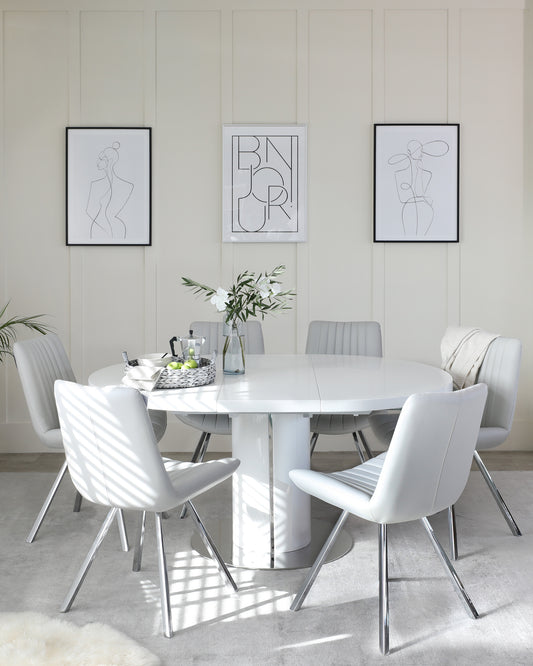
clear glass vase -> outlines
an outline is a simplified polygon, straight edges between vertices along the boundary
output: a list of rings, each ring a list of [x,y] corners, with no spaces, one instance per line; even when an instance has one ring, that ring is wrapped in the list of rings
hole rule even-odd
[[[244,374],[245,368],[244,336],[239,330],[237,324],[227,325],[224,332],[225,338],[223,350],[223,370],[224,374],[229,374],[233,375]]]

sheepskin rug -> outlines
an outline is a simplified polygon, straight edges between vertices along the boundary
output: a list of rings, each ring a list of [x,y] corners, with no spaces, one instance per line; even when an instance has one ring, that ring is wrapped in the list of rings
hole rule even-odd
[[[109,626],[99,623],[91,623],[84,626],[78,626],[67,621],[32,612],[0,613],[0,665],[5,666],[158,666],[162,663],[157,657],[125,635]]]

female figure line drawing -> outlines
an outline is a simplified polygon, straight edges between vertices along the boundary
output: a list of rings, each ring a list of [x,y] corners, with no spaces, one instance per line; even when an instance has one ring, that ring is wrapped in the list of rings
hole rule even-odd
[[[394,172],[398,197],[401,204],[401,220],[404,234],[411,236],[426,236],[433,223],[435,215],[433,199],[429,195],[433,174],[431,170],[426,167],[425,161],[427,157],[434,158],[444,157],[450,150],[449,144],[443,140],[434,140],[424,143],[414,139],[407,143],[406,152],[393,155],[388,160],[388,165],[401,167]]]
[[[103,176],[90,182],[86,212],[91,220],[89,234],[91,239],[98,238],[110,238],[125,239],[127,235],[127,225],[120,215],[132,195],[134,188],[134,184],[120,177],[116,172],[116,165],[119,160],[120,142],[116,141],[99,153],[96,164],[98,170],[103,171]]]

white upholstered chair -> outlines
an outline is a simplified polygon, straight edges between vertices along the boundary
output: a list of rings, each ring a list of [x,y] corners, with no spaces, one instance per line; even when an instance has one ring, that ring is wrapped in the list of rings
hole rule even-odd
[[[76,381],[68,356],[60,339],[54,332],[49,334],[22,341],[18,341],[14,344],[13,351],[17,368],[34,430],[43,445],[58,452],[64,449],[54,395],[54,381],[59,380]],[[28,543],[33,542],[47,513],[60,484],[67,470],[67,464],[65,460],[26,539]],[[166,430],[167,416],[165,411],[150,411],[157,439],[161,439]],[[118,517],[123,549],[128,550],[126,534],[120,513]],[[81,496],[77,492],[74,510],[80,511]]]
[[[207,450],[211,435],[231,435],[231,421],[228,415],[224,414],[189,414],[175,414],[180,421],[202,432],[192,458],[192,462],[202,461]],[[224,322],[194,321],[189,325],[195,336],[202,336],[206,338],[202,351],[205,356],[215,351],[221,354],[224,343]],[[242,327],[244,336],[245,352],[251,354],[264,354],[265,350],[261,323],[255,320],[244,323]]]
[[[306,354],[344,354],[382,357],[382,343],[381,328],[379,322],[367,321],[341,322],[312,320],[309,325],[306,346]],[[314,450],[320,434],[335,435],[342,435],[351,434],[360,457],[361,461],[373,455],[362,432],[364,428],[369,427],[367,415],[339,414],[322,414],[312,416],[310,425],[311,433],[311,455]]]
[[[292,470],[289,474],[293,484],[308,493],[343,510],[291,606],[291,610],[299,610],[327,556],[350,513],[379,525],[379,643],[382,654],[389,653],[389,622],[387,529],[390,524],[421,520],[439,557],[471,616],[476,619],[479,615],[433,531],[427,517],[452,506],[462,493],[467,481],[488,389],[482,383],[456,392],[412,395],[406,402],[402,410],[388,451],[351,469],[327,474],[301,469]]]
[[[478,452],[496,447],[504,443],[510,433],[516,404],[521,356],[521,342],[516,338],[498,337],[490,344],[479,371],[477,381],[488,385],[488,395],[474,454],[474,459],[513,535],[520,536],[521,532],[516,522]],[[397,416],[384,414],[370,415],[369,423],[374,433],[383,444],[388,445],[395,428]],[[450,515],[450,532],[452,556],[457,559],[457,541],[453,506]]]
[[[198,464],[162,459],[152,425],[142,395],[136,389],[125,387],[91,387],[60,380],[55,383],[55,393],[66,458],[74,485],[86,500],[111,508],[61,607],[61,613],[69,610],[108,531],[111,523],[119,510],[133,510],[139,512],[141,523],[134,561],[134,570],[140,570],[143,538],[145,512],[155,513],[163,629],[165,636],[170,638],[173,634],[167,572],[162,529],[162,514],[185,502],[208,550],[227,581],[235,592],[237,587],[202,523],[191,500],[195,497],[230,477],[239,465],[239,460],[231,458]]]

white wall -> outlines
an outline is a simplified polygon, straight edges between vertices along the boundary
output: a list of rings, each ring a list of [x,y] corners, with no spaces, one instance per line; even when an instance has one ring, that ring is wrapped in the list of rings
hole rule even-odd
[[[264,320],[267,352],[303,351],[310,319],[377,319],[383,326],[385,354],[439,364],[439,341],[447,324],[475,325],[524,340],[524,357],[518,409],[508,448],[533,449],[531,438],[531,270],[528,264],[532,238],[524,211],[524,145],[530,134],[524,127],[524,94],[533,64],[522,45],[532,30],[520,0],[392,0],[386,3],[367,0],[297,0],[293,2],[193,0],[0,0],[2,96],[1,261],[0,292],[15,314],[47,313],[68,348],[79,381],[100,366],[119,361],[123,348],[131,354],[167,348],[169,338],[187,330],[190,319],[215,317],[213,309],[179,285],[182,274],[213,284],[228,284],[241,268],[262,271],[286,263],[285,287],[298,290],[297,304],[289,314]],[[459,122],[461,126],[460,244],[372,244],[372,182],[373,122]],[[152,247],[65,247],[65,126],[152,126],[153,242]],[[221,239],[221,125],[225,123],[304,123],[308,125],[308,243],[299,244],[222,244]],[[13,362],[0,369],[0,451],[41,451],[32,431]],[[173,423],[162,444],[165,450],[191,450],[198,434]],[[337,449],[352,447],[350,441],[330,438],[321,445]],[[184,242],[185,230],[192,230],[198,243]],[[221,438],[212,445],[227,451],[229,444]]]

